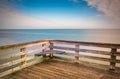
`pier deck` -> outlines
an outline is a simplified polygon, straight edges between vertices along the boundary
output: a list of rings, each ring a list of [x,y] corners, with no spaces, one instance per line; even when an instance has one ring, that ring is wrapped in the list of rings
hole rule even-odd
[[[40,40],[38,41],[30,42],[26,43],[10,45],[2,46],[0,46],[0,79],[120,79],[120,44],[103,43],[87,42],[74,41],[60,40]],[[84,62],[87,62],[85,66],[84,63]],[[64,61],[67,60],[67,62]],[[60,61],[57,60],[59,59]],[[101,68],[103,69],[98,69]]]
[[[13,74],[2,77],[1,79],[120,79],[120,75],[118,74],[113,73],[106,71],[100,70],[93,68],[84,66],[79,64],[65,62],[63,61],[52,60],[54,61],[45,62],[37,64],[21,70],[14,73]]]

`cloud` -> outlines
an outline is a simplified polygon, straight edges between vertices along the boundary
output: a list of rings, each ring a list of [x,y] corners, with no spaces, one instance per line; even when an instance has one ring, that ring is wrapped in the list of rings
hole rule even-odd
[[[101,24],[99,25],[104,26],[108,28],[109,28],[113,27],[111,28],[120,28],[120,3],[119,5],[120,1],[120,0],[77,0],[78,2],[76,3],[79,3],[81,1],[86,1],[89,7],[90,5],[91,9],[93,7],[97,9],[99,11],[104,13],[102,14],[98,14],[90,17],[89,19],[92,19],[89,21],[94,21],[94,22],[98,21],[100,22],[94,23],[92,24],[94,25],[96,25]],[[77,2],[73,0],[71,0],[74,2]]]
[[[88,18],[87,19],[84,18],[83,19],[79,19],[77,18],[77,20],[73,18],[67,18],[65,19],[65,17],[62,16],[62,17],[60,15],[61,19],[58,16],[56,20],[54,17],[46,17],[51,20],[50,21],[43,18],[37,18],[24,13],[19,11],[19,10],[16,9],[18,7],[15,8],[13,8],[13,5],[12,4],[9,4],[9,2],[6,1],[14,1],[14,0],[0,0],[0,28],[10,29],[10,28],[12,29],[15,28],[15,29],[19,29],[19,28],[22,29],[22,28],[33,28],[34,29],[34,28],[114,28],[112,26],[114,26],[115,24],[113,24],[111,21],[110,23],[103,24],[101,22],[97,22],[98,19],[93,19],[92,20],[90,19],[89,21]],[[107,12],[105,8],[105,12],[104,12],[104,10],[99,9],[100,6],[98,7],[98,5],[99,3],[95,3],[95,1],[97,1],[97,0],[87,0],[90,6],[92,6],[98,8],[100,11],[103,11],[103,12],[107,15],[107,13],[105,13],[106,12]],[[114,19],[118,18],[119,21],[119,18],[117,17],[115,18],[115,16],[118,16],[118,14],[115,15],[114,13],[115,11],[113,12],[113,14],[109,15],[110,17],[113,17],[113,14],[114,14]],[[74,2],[80,2],[80,0],[73,0]],[[103,17],[101,15],[97,15],[97,18]],[[111,26],[107,27],[108,26],[108,24],[111,25]],[[22,0],[19,0],[19,1],[22,1]],[[17,0],[15,0],[16,2]],[[53,21],[52,19],[54,19]],[[101,4],[102,5],[102,3]],[[107,0],[106,0],[107,1]],[[103,1],[104,2],[104,1]],[[106,7],[105,7],[106,8]],[[111,12],[111,11],[110,11]],[[117,12],[117,11],[116,11]],[[49,13],[48,13],[49,14]],[[108,13],[109,14],[109,13]],[[54,15],[55,16],[55,15]],[[92,17],[93,18],[93,17]],[[96,18],[96,17],[95,17]],[[85,19],[85,20],[84,19]],[[88,21],[87,20],[88,20]],[[112,24],[111,24],[112,23]],[[113,25],[112,25],[113,24]]]
[[[103,12],[106,16],[111,17],[111,18],[116,20],[116,21],[120,22],[120,0],[85,0],[88,2],[88,6],[89,5],[98,9],[98,10]]]
[[[47,19],[33,17],[21,12],[14,8],[7,2],[6,2],[3,0],[1,0],[0,3],[1,4],[0,7],[0,28],[5,29],[3,28],[7,29],[12,28],[10,29],[14,28],[18,29],[16,28],[22,28],[20,29],[25,28],[48,28],[52,26],[56,26],[56,23],[46,20]]]
[[[6,9],[2,11],[0,11],[1,14],[0,15],[1,18],[0,19],[1,24],[2,22],[1,27],[2,28],[27,28],[25,27],[29,28],[27,27],[32,28],[34,27],[35,28],[41,28],[46,27],[53,26],[52,22],[50,22],[46,20],[39,18],[35,18],[21,13],[17,12],[13,10],[14,11],[10,10],[10,11]]]

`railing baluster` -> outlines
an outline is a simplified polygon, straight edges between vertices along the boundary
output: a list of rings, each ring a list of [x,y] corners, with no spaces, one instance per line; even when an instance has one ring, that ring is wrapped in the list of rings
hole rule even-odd
[[[115,70],[116,61],[116,57],[115,53],[117,52],[117,49],[112,48],[111,51],[111,55],[110,66],[110,70],[113,71]]]
[[[81,45],[77,44],[75,46],[75,54],[76,52],[75,57],[76,63],[80,62],[79,61],[79,53],[80,49],[79,51],[80,46]]]
[[[25,66],[26,62],[26,48],[21,48],[20,51],[21,53],[22,51],[23,55],[21,55],[21,59],[23,59],[25,60],[21,62],[21,67],[24,66]]]
[[[6,70],[1,73],[0,72],[0,77],[1,77],[14,72],[23,68],[33,65],[33,64],[41,62],[42,58],[41,57],[39,61],[36,57],[35,56],[41,56],[41,53],[38,53],[40,54],[34,56],[33,54],[33,57],[27,57],[27,53],[36,52],[36,51],[40,51],[42,50],[44,59],[47,59],[48,61],[46,54],[47,54],[46,52],[48,52],[50,54],[50,58],[53,58],[53,54],[55,53],[60,54],[71,56],[75,56],[75,62],[78,63],[79,63],[79,59],[81,57],[85,58],[90,59],[101,61],[105,61],[105,65],[103,62],[103,66],[104,65],[110,69],[112,71],[114,71],[117,67],[116,68],[116,63],[120,64],[119,58],[117,60],[116,56],[119,57],[119,52],[118,53],[117,49],[120,49],[120,44],[115,44],[103,43],[87,42],[72,41],[52,40],[46,40],[42,41],[38,41],[26,43],[20,44],[10,45],[4,46],[0,46],[0,54],[4,53],[8,51],[9,53],[9,51],[18,50],[19,48],[20,52],[21,53],[10,54],[3,56],[0,57],[0,61],[2,61],[10,59],[14,59],[14,58],[19,56],[22,58],[14,60],[9,62],[7,62],[0,64],[0,68],[2,69],[2,68],[4,69],[6,67],[12,67],[8,70]],[[109,48],[112,50],[110,51],[100,51],[96,49],[97,50],[91,49],[87,49],[88,46],[89,48],[89,46],[94,48],[95,47],[105,48]],[[70,45],[68,44],[73,45],[73,44],[75,45],[74,48],[66,47],[54,46],[54,42],[55,44],[58,43],[62,44],[66,45],[64,44]],[[42,45],[42,48],[33,49],[28,51],[26,51],[27,47],[38,46],[38,45]],[[50,46],[49,44],[49,50],[47,51],[45,52],[45,51],[47,48],[47,46],[46,46],[49,42]],[[76,54],[70,53],[68,53],[70,52],[66,50],[74,51],[75,53]],[[79,52],[87,52],[84,54],[80,54],[80,57],[79,56]],[[82,49],[81,48],[80,46],[87,46],[86,48]],[[14,65],[18,64],[19,63],[22,65],[15,67]],[[100,63],[101,65],[101,62],[93,62],[93,63],[98,64]],[[59,51],[55,51],[54,49],[59,49]],[[100,55],[104,54],[102,55],[104,56],[96,56],[100,54]],[[87,61],[89,64],[89,60],[86,60],[85,60],[85,62]],[[92,64],[92,60],[91,62],[90,60],[90,64]],[[58,55],[58,58],[62,58],[63,57],[59,57]],[[106,58],[104,55],[107,55]],[[110,63],[110,65],[106,64],[109,63]],[[34,61],[32,61],[31,60],[33,59],[34,60]],[[31,62],[28,62],[26,61],[30,61],[31,61]],[[110,58],[107,57],[110,56]],[[57,58],[57,56],[55,57]],[[68,59],[67,57],[66,59]],[[95,54],[97,55],[94,55]],[[37,59],[35,60],[34,59]],[[109,66],[111,67],[108,67]]]
[[[46,61],[46,54],[45,50],[47,49],[43,49],[42,51],[43,61]],[[46,44],[42,44],[42,47],[46,46]]]
[[[42,49],[43,57],[47,57],[46,56],[45,50],[47,49],[43,49],[43,51]],[[46,46],[46,44],[42,44],[42,47]]]
[[[52,42],[50,42],[50,56],[52,59],[53,55],[53,49],[54,43]]]

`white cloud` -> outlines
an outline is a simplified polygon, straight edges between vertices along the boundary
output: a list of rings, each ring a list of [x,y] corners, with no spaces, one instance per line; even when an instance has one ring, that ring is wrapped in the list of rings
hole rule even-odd
[[[0,0],[0,5],[1,3],[0,8],[0,28],[8,28],[6,29],[13,28],[17,28],[15,29],[20,28],[20,29],[25,28],[114,28],[115,23],[103,23],[99,21],[99,22],[97,21],[98,17],[99,18],[104,16],[98,15],[97,14],[97,19],[96,18],[96,17],[92,19],[90,18],[91,19],[86,18],[88,19],[83,18],[85,19],[81,19],[75,18],[75,19],[70,17],[65,19],[66,18],[62,16],[61,19],[57,16],[57,18],[56,20],[53,16],[51,17],[47,17],[51,20],[49,22],[48,20],[41,18],[36,18],[25,14],[18,11],[12,7],[10,7],[11,5],[7,3],[5,3],[4,2],[4,1],[5,0]],[[96,2],[101,0],[87,0],[90,6],[96,7],[97,8],[101,11],[102,11],[107,15],[115,18],[114,19],[118,18],[119,21],[119,15],[117,14],[120,14],[116,12],[118,12],[117,10],[119,9],[116,9],[115,13],[110,11],[108,12],[107,13],[107,9],[103,10],[103,8],[98,8],[103,5],[102,4],[100,1],[101,5],[98,6],[98,4],[100,3]],[[75,2],[79,2],[81,0],[72,0]],[[2,4],[2,1],[3,1],[3,2],[4,4]],[[106,8],[105,3],[104,6]],[[51,19],[55,19],[55,21],[53,20]],[[105,0],[107,1],[109,0]],[[106,3],[107,5],[107,2]],[[110,12],[110,15],[109,13]]]
[[[114,19],[119,22],[120,22],[120,0],[86,0],[90,6],[97,8],[98,10],[103,12],[105,15],[110,17]]]
[[[76,0],[78,1],[71,0],[74,2],[86,1],[90,7],[94,7],[99,11],[103,12],[105,14],[100,14],[93,16],[90,17],[91,20],[89,21],[94,21],[93,25],[96,25],[101,24],[99,25],[104,26],[108,28],[109,28],[113,27],[111,28],[120,28],[120,0]],[[94,22],[98,21],[100,22],[97,22],[97,24]]]
[[[50,26],[54,26],[52,27],[56,26],[56,24],[47,20],[45,20],[41,18],[37,18],[30,16],[24,14],[10,7],[3,5],[5,6],[0,7],[0,28],[49,28]]]

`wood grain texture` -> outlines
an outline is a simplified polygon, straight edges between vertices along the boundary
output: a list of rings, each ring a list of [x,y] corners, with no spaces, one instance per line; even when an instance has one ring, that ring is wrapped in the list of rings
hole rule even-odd
[[[0,53],[1,53],[12,50],[19,49],[21,48],[34,46],[43,44],[47,44],[48,42],[48,40],[44,40],[40,41],[30,42],[27,43],[17,44],[12,45],[0,46]]]
[[[60,40],[53,40],[54,43],[65,44],[79,44],[85,46],[93,46],[98,47],[111,48],[119,48],[120,50],[120,44],[116,44],[108,43],[104,43],[90,42],[84,42],[78,41],[74,41]]]
[[[111,73],[106,72],[108,71],[96,69],[95,68],[85,67],[87,66],[71,63],[70,63],[62,61],[52,61],[50,62],[46,62],[42,63],[26,68],[21,71],[17,72],[13,74],[2,77],[2,79],[9,79],[13,78],[20,79],[119,79],[120,77],[120,75],[119,74]]]
[[[7,59],[12,58],[19,56],[21,56],[21,59],[13,60],[15,61],[5,63],[0,65],[0,68],[2,68],[17,64],[17,63],[21,63],[21,66],[19,67],[13,68],[4,72],[0,73],[0,77],[1,77],[8,74],[12,73],[18,70],[22,70],[21,69],[32,65],[36,63],[40,62],[39,59],[31,62],[29,63],[25,62],[32,59],[33,59],[38,56],[42,55],[42,60],[47,59],[45,58],[49,53],[49,56],[47,57],[53,58],[55,53],[56,54],[71,56],[74,56],[76,60],[79,60],[80,57],[85,57],[85,58],[97,60],[109,62],[110,64],[110,69],[115,69],[116,67],[116,63],[120,63],[120,60],[116,58],[116,57],[120,56],[120,52],[117,52],[117,49],[120,49],[120,44],[103,43],[89,42],[72,41],[62,40],[42,40],[40,41],[29,42],[27,43],[17,44],[4,46],[0,46],[0,54],[7,52],[7,51],[20,50],[20,52],[19,53],[11,54],[4,56],[0,57],[0,61]],[[100,50],[102,51],[95,49],[97,50],[91,49],[81,49],[80,46],[85,46],[96,47],[109,48],[112,50],[110,51],[104,51]],[[100,55],[106,55],[111,57],[109,58],[101,57],[85,55],[79,53],[79,52],[90,53]],[[29,53],[36,52],[36,51],[40,52],[40,53],[34,56],[29,57],[28,58],[26,54]],[[43,45],[42,46],[41,48],[37,48],[29,50],[27,50],[28,47],[37,46],[39,45]],[[74,46],[73,48],[71,47],[61,47],[64,45],[69,45],[69,44]],[[60,46],[54,46],[57,44],[63,44]],[[70,53],[67,51],[74,51],[74,53]],[[37,66],[35,69],[32,69],[37,71],[37,67],[39,69]],[[32,75],[36,78],[37,78],[34,74],[30,74]],[[54,76],[57,76],[53,74],[51,74]],[[49,44],[49,46],[45,45],[48,44]],[[45,71],[49,71],[47,70],[45,69]],[[72,76],[69,78],[73,78]],[[51,72],[55,73],[52,71],[51,71]],[[60,74],[59,72],[58,74]],[[47,49],[49,50],[46,50]],[[59,50],[56,50],[57,49]],[[77,78],[77,75],[76,76]]]

